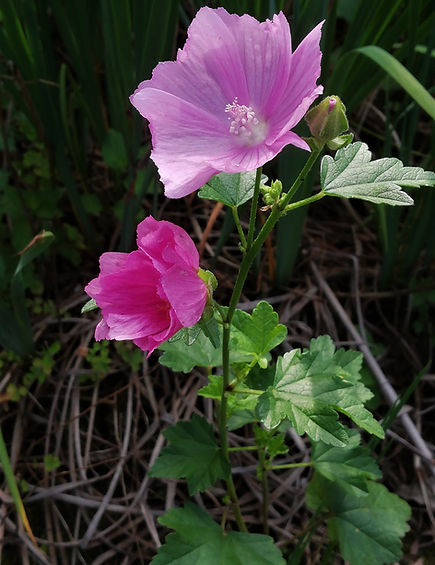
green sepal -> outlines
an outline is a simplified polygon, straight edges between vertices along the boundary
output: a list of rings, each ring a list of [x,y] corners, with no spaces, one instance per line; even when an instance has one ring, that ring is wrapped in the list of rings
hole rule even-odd
[[[95,300],[96,299],[91,298],[93,299],[88,300],[83,306],[81,310],[81,314],[83,314],[98,308],[98,306]]]
[[[346,108],[338,96],[328,96],[317,105],[308,111],[304,118],[308,125],[311,133],[313,137],[322,141],[327,142],[336,138],[349,129],[349,126],[346,114]]]

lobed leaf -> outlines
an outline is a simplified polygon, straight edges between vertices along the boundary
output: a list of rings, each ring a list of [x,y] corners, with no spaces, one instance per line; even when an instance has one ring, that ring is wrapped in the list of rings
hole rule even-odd
[[[372,154],[365,143],[357,142],[337,151],[335,157],[327,156],[323,157],[321,164],[321,188],[326,194],[339,197],[363,199],[377,204],[381,203],[392,205],[413,205],[413,199],[400,188],[403,187],[410,187],[431,186],[435,185],[435,174],[424,170],[418,167],[405,167],[401,161],[395,158],[385,158],[371,161]]]
[[[381,478],[381,473],[374,459],[370,457],[368,449],[359,445],[359,435],[357,432],[346,447],[334,447],[321,443],[315,443],[313,446],[312,455],[313,465],[316,471],[324,477],[329,480],[337,483],[345,490],[358,495],[363,495],[368,493],[368,480],[376,480]]]
[[[251,315],[240,310],[235,311],[231,327],[231,341],[230,364],[239,363],[262,362],[266,354],[284,340],[287,334],[286,326],[278,323],[278,316],[269,303],[261,301],[253,311]],[[163,343],[159,348],[165,352],[160,358],[160,362],[176,371],[189,372],[196,366],[209,367],[221,366],[222,360],[222,354],[221,341],[222,327],[216,323],[212,325],[215,320],[210,320],[206,329],[201,325],[202,331],[199,331],[200,325],[183,329],[167,342]],[[204,329],[209,332],[208,337],[204,333]],[[192,333],[193,339],[188,339]]]
[[[236,310],[233,317],[231,329],[231,349],[236,351],[241,354],[252,354],[258,360],[275,347],[284,341],[287,335],[287,329],[284,325],[279,323],[278,315],[267,301],[260,301],[253,311],[251,315],[241,310]]]
[[[315,511],[322,509],[332,513],[332,517],[328,519],[328,528],[331,539],[337,539],[343,559],[348,561],[353,565],[382,565],[400,560],[402,552],[401,547],[401,538],[409,528],[407,524],[411,514],[409,505],[382,485],[371,481],[367,483],[367,496],[356,495],[337,483],[329,481],[316,474],[307,489],[307,505]]]
[[[218,478],[228,480],[230,473],[230,465],[223,455],[221,449],[217,444],[214,435],[212,426],[203,418],[195,414],[190,421],[180,422],[166,430],[163,434],[169,441],[170,445],[164,448],[148,474],[153,477],[177,478],[186,478],[190,496],[213,485]]]
[[[161,524],[177,531],[167,536],[164,545],[159,548],[157,556],[152,560],[151,565],[190,565],[194,564],[217,565],[227,564],[236,565],[286,565],[279,549],[274,545],[271,537],[265,535],[236,532],[231,531],[227,532],[214,522],[206,512],[194,504],[187,502],[184,508],[173,508],[158,520]]]
[[[273,382],[259,398],[257,410],[260,419],[267,428],[273,428],[279,425],[283,420],[288,419],[300,435],[306,433],[314,441],[321,441],[329,445],[341,447],[347,444],[349,439],[347,430],[338,420],[338,412],[342,412],[366,430],[380,437],[384,435],[383,429],[364,406],[364,402],[373,395],[359,380],[360,354],[345,355],[342,351],[334,352],[334,346],[329,336],[323,336],[311,341],[310,349],[302,352],[298,349],[287,353],[277,361],[275,376]]]

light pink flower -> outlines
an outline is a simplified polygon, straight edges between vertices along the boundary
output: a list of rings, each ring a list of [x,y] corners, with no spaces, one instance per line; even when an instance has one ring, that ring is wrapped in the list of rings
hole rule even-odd
[[[188,38],[183,49],[178,51],[176,61],[159,63],[155,69],[151,79],[141,83],[130,99],[142,116],[149,120],[153,145],[152,158],[156,163],[168,197],[179,198],[192,192],[204,184],[215,174],[223,171],[233,173],[253,170],[270,160],[288,143],[309,151],[307,143],[290,130],[299,122],[317,96],[323,92],[323,87],[316,84],[320,74],[321,51],[319,46],[322,22],[312,30],[292,54],[290,27],[282,12],[261,23],[248,15],[241,16],[229,14],[224,8],[213,9],[206,7],[200,9],[188,30]]]
[[[104,253],[100,258],[100,274],[86,286],[85,292],[95,300],[102,313],[102,319],[95,329],[95,339],[131,340],[142,349],[151,352],[183,327],[190,327],[200,319],[207,300],[207,292],[206,283],[198,276],[199,256],[193,241],[183,229],[167,221],[157,221],[149,216],[137,226],[137,240],[138,250],[129,253],[111,252]]]

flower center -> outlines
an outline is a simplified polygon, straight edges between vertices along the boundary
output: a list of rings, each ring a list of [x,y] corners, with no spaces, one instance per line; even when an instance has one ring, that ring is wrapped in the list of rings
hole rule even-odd
[[[238,104],[238,99],[236,96],[232,104],[226,104],[225,111],[228,115],[228,119],[230,122],[229,132],[239,138],[245,145],[255,145],[263,141],[266,136],[266,123],[259,120],[255,112],[252,107]]]

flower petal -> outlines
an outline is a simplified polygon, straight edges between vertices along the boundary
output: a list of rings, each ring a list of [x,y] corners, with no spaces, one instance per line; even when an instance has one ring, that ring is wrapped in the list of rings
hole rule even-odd
[[[178,318],[184,327],[189,327],[195,324],[200,318],[203,312],[207,298],[207,288],[203,280],[193,271],[181,270],[177,267],[173,267],[162,276],[162,285],[168,299]]]
[[[149,258],[139,250],[127,255],[128,259],[122,270],[105,275],[101,274],[86,286],[85,292],[96,300],[97,305],[101,308],[103,317],[108,329],[102,325],[98,329],[98,336],[109,339],[132,339],[148,333],[156,333],[162,331],[168,325],[168,311],[170,307],[165,296],[159,296],[160,277]]]
[[[120,270],[124,267],[128,257],[128,253],[116,252],[106,252],[101,255],[99,261],[101,274],[106,275]]]
[[[247,85],[247,96],[245,100],[243,92],[237,92],[239,103],[251,106],[257,111],[261,112],[261,117],[267,120],[272,114],[283,90],[287,84],[291,68],[291,38],[289,24],[282,12],[274,16],[272,21],[259,22],[254,18],[246,14],[240,17],[234,14],[229,14],[222,8],[217,8],[216,13],[232,33],[236,50],[241,61]]]
[[[282,90],[280,102],[270,119],[271,127],[268,137],[267,142],[274,141],[281,135],[287,132],[299,122],[317,96],[323,92],[323,87],[316,84],[321,72],[321,58],[322,54],[320,48],[321,30],[324,22],[320,22],[302,41],[292,56],[291,71],[286,88]]]
[[[196,273],[199,267],[199,255],[194,243],[187,233],[180,227],[168,221],[157,221],[153,217],[149,216],[138,225],[137,230],[137,245],[151,260],[155,268],[163,272],[175,265],[179,265],[183,267],[189,267]]]

